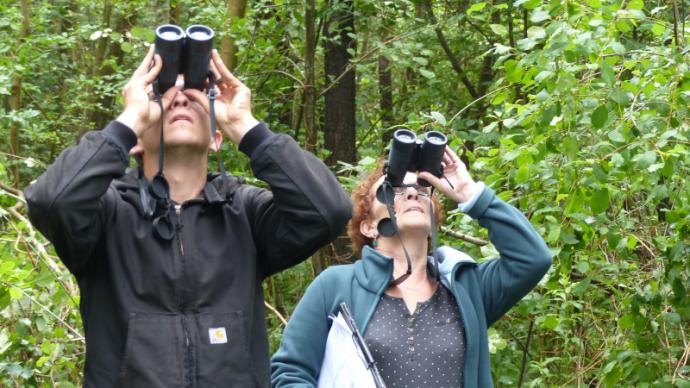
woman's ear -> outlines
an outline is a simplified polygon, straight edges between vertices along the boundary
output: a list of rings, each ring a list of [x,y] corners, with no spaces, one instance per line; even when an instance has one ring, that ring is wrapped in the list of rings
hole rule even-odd
[[[378,233],[376,222],[367,218],[367,219],[364,220],[360,222],[360,233],[365,236],[373,239]]]
[[[209,146],[209,151],[214,152],[218,152],[221,146],[222,142],[222,131],[218,130],[217,130],[214,138],[211,138]]]

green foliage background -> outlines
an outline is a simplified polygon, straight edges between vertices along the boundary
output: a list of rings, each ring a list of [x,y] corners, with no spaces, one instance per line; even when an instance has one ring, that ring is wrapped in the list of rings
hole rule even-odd
[[[437,24],[421,11],[424,1],[359,0],[355,6],[357,48],[352,61],[357,73],[357,164],[337,167],[342,183],[351,189],[358,175],[384,153],[383,135],[392,128],[381,123],[377,69],[379,54],[391,59],[395,126],[407,126],[419,132],[432,127],[451,134],[453,148],[464,151],[473,175],[495,189],[500,196],[525,212],[553,250],[555,263],[541,285],[490,330],[494,381],[499,386],[597,386],[690,387],[690,180],[690,119],[690,71],[687,48],[686,1],[598,0],[574,1],[436,1],[432,6]],[[3,140],[0,171],[0,386],[79,386],[84,352],[76,283],[59,262],[48,242],[26,222],[21,191],[50,164],[62,149],[75,143],[80,133],[94,126],[86,117],[115,117],[120,108],[119,91],[144,53],[155,25],[167,22],[168,2],[136,0],[111,4],[113,14],[126,23],[106,28],[102,25],[104,1],[30,1],[29,35],[20,39],[22,16],[18,1],[0,0],[0,139],[8,139],[13,128],[19,128],[20,152],[11,155]],[[183,25],[202,23],[213,27],[220,37],[230,34],[240,49],[237,73],[253,90],[255,115],[275,129],[304,140],[303,128],[290,128],[282,118],[294,109],[304,75],[304,4],[299,1],[249,1],[245,17],[224,28],[224,2],[177,2],[183,11]],[[267,302],[288,317],[314,273],[307,262],[266,281]],[[454,231],[486,238],[479,225],[449,207],[445,225]],[[483,94],[472,96],[438,40],[439,28],[467,76]],[[227,144],[222,154],[234,174],[250,176],[247,160]],[[493,247],[477,247],[442,234],[443,242],[460,247],[480,259],[494,256]],[[267,325],[273,350],[279,341],[283,325],[274,311],[267,311]],[[12,80],[21,78],[22,106],[11,108]],[[317,1],[317,18],[326,18],[336,2]],[[317,75],[317,93],[331,82]],[[317,62],[323,64],[323,41],[317,47]],[[99,43],[112,48],[97,59]],[[317,99],[317,114],[322,114],[323,100]]]

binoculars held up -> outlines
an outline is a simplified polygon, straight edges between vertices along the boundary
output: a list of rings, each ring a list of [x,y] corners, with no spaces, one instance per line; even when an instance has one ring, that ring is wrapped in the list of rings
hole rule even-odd
[[[188,27],[185,32],[178,26],[170,24],[158,26],[155,33],[155,48],[162,60],[162,68],[157,78],[159,94],[162,94],[176,83],[178,74],[184,74],[184,87],[203,90],[208,76],[211,53],[213,46],[214,31],[209,27],[201,25],[193,25]]]
[[[385,169],[386,175],[385,180],[395,187],[401,185],[407,172],[426,171],[440,177],[442,174],[441,164],[447,140],[446,136],[440,132],[436,131],[425,132],[423,141],[417,137],[415,133],[408,129],[398,129],[393,135],[392,143]],[[426,181],[422,179],[418,179],[418,184],[427,187],[431,185]]]

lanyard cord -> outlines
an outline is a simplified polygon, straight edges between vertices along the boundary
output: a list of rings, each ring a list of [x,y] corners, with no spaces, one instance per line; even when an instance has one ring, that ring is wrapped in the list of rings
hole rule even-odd
[[[400,242],[407,260],[407,269],[405,273],[396,279],[393,279],[388,286],[396,286],[408,279],[412,272],[411,260],[405,247],[397,225],[394,206],[393,207],[394,195],[392,198],[389,194],[393,192],[392,187],[388,181],[384,181],[382,185],[384,200],[390,217],[390,221],[394,230],[394,232]],[[388,190],[389,187],[392,190]]]
[[[163,107],[162,100],[158,86],[158,80],[155,80],[153,84],[153,89],[156,100],[160,108],[161,113],[160,122],[160,129],[159,152],[159,157],[158,170],[157,175],[163,176],[164,154],[164,133],[163,128],[164,124],[164,111]]]

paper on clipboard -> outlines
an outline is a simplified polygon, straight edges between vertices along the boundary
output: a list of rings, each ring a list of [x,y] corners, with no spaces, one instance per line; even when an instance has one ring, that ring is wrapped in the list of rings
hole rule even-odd
[[[367,368],[363,358],[353,340],[353,334],[346,323],[341,313],[338,313],[338,317],[334,318],[328,335],[324,357],[318,381],[318,388],[342,388],[346,387],[357,388],[376,388],[373,376]]]

